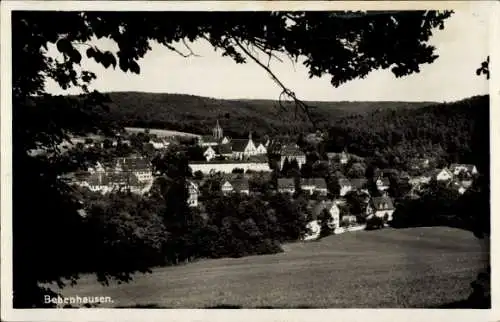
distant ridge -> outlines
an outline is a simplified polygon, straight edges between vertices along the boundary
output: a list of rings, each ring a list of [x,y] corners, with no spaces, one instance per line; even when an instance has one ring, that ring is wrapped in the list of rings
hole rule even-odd
[[[112,102],[110,106],[110,118],[124,126],[131,127],[144,127],[165,129],[198,134],[208,134],[218,118],[226,134],[235,136],[244,135],[251,129],[257,135],[264,133],[274,133],[295,132],[310,128],[312,124],[303,117],[295,118],[293,103],[288,103],[286,112],[280,109],[278,101],[261,99],[221,99],[184,94],[133,92],[108,92]],[[333,124],[342,117],[354,114],[362,114],[378,110],[408,108],[419,108],[440,103],[434,102],[350,102],[343,101],[335,102],[310,101],[305,102],[312,107],[311,114],[314,120],[321,126],[327,126]]]

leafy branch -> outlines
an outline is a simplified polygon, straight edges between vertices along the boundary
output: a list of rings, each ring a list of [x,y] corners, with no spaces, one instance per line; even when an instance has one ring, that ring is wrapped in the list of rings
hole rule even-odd
[[[249,57],[269,74],[272,80],[280,87],[281,87],[282,91],[279,97],[279,103],[282,110],[286,110],[282,102],[282,98],[285,97],[291,98],[295,104],[295,117],[297,116],[297,112],[299,109],[303,111],[313,126],[314,129],[316,129],[316,123],[312,117],[310,113],[310,107],[304,102],[296,97],[295,93],[288,88],[283,83],[270,68],[268,63],[267,65],[262,62],[254,55],[239,41],[234,37],[232,39],[237,46]],[[272,58],[271,54],[269,54],[269,60]]]

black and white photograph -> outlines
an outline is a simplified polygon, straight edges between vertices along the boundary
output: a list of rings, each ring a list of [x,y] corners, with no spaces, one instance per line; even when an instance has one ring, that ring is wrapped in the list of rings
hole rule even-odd
[[[151,312],[155,309],[221,309],[261,309],[420,309],[452,310],[459,318],[461,310],[487,313],[492,309],[491,210],[493,110],[490,114],[492,79],[494,18],[498,20],[498,2],[486,1],[435,2],[437,8],[411,1],[405,10],[382,0],[336,6],[329,2],[291,2],[228,1],[188,2],[137,1],[129,6],[126,1],[6,1],[2,3],[2,321],[23,320],[14,312],[54,312],[67,317],[109,309],[120,312]]]

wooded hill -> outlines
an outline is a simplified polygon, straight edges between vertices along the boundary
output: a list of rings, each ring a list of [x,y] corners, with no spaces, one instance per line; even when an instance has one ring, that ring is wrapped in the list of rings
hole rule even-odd
[[[469,163],[477,165],[486,176],[489,169],[489,96],[484,95],[469,98],[455,102],[437,104],[417,109],[405,109],[376,111],[362,115],[354,115],[341,118],[329,130],[329,136],[325,149],[329,151],[340,151],[344,149],[361,156],[373,156],[393,166],[415,157],[435,157],[443,162],[442,166],[450,162]]]
[[[112,119],[119,122],[123,126],[162,128],[199,134],[209,134],[217,119],[218,119],[226,134],[233,136],[246,136],[250,129],[256,134],[294,133],[311,128],[311,123],[300,113],[295,118],[294,106],[289,102],[285,112],[276,100],[226,100],[190,95],[135,92],[112,92],[108,94],[112,101],[110,105],[110,115]],[[335,120],[347,115],[370,112],[378,110],[409,108],[419,108],[436,103],[428,102],[306,102],[312,109],[312,117],[322,127],[328,127],[333,124]]]

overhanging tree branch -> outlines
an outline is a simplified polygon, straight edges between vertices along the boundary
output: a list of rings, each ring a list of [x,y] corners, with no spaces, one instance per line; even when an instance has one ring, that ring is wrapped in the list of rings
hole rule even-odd
[[[284,109],[283,104],[282,106],[281,100],[282,96],[286,95],[294,101],[295,105],[295,117],[297,114],[297,110],[300,109],[304,112],[309,120],[312,124],[314,129],[316,129],[316,123],[311,116],[310,111],[310,107],[305,103],[301,100],[297,98],[294,92],[293,92],[281,82],[271,69],[254,56],[244,45],[234,37],[231,38],[237,46],[250,58],[267,72],[275,83],[282,88],[282,92],[280,95],[280,106]]]

